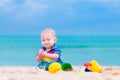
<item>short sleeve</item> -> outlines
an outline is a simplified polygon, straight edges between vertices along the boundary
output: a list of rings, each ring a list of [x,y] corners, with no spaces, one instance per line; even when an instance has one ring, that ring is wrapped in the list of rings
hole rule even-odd
[[[60,58],[61,54],[61,50],[59,46],[56,46],[54,47],[55,53],[59,55]]]

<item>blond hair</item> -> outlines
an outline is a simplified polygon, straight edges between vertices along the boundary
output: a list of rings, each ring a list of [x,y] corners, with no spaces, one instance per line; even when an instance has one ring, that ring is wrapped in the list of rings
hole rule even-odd
[[[56,41],[56,34],[54,30],[50,28],[48,28],[44,29],[41,33],[41,37],[44,33],[51,33],[53,36],[53,38],[54,36]]]

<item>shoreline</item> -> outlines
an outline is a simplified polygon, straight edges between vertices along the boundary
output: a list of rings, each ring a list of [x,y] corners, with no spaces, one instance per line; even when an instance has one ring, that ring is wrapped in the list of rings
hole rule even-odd
[[[102,67],[102,71],[101,73],[95,72],[86,72],[84,71],[85,67],[81,66],[73,66],[73,71],[63,71],[61,70],[53,74],[48,71],[46,71],[43,69],[39,69],[35,66],[0,66],[0,80],[91,80],[89,79],[94,80],[120,80],[120,66],[100,66]]]

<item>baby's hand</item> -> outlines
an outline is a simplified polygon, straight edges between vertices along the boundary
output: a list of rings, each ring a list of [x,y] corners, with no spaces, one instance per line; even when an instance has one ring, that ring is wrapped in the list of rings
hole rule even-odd
[[[46,57],[46,52],[42,49],[40,49],[39,52],[38,56],[41,57]]]
[[[44,50],[43,49],[39,49],[39,54],[44,53]]]
[[[44,53],[44,50],[43,49],[39,49],[38,56],[39,58],[43,56],[40,55]]]
[[[46,57],[46,55],[47,55],[45,51],[42,53],[40,53],[41,58],[42,57]]]
[[[40,55],[44,53],[44,50],[41,49],[40,48],[36,59],[38,62],[41,61],[42,55]]]

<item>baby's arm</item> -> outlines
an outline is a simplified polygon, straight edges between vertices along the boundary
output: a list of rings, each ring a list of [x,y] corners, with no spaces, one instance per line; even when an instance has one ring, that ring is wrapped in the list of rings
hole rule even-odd
[[[42,55],[44,52],[45,51],[41,49],[40,48],[37,56],[36,59],[37,62],[40,62],[42,57],[41,53]]]
[[[45,56],[52,59],[58,59],[61,55],[61,51],[59,47],[57,46],[55,46],[54,53],[52,54],[46,54]]]
[[[44,53],[45,55],[44,56],[48,58],[54,59],[58,59],[59,57],[59,55],[55,53],[53,54],[47,54],[45,51]]]

